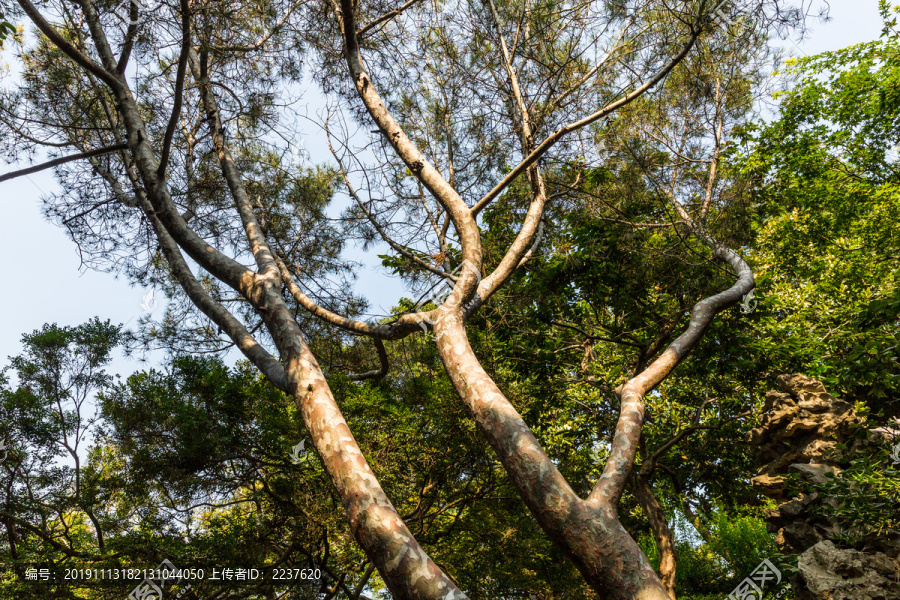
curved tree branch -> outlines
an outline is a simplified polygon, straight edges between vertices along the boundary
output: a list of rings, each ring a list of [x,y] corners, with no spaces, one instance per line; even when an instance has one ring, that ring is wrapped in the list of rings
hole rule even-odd
[[[373,340],[379,359],[380,367],[378,369],[358,374],[351,374],[347,377],[352,381],[359,381],[380,378],[384,376],[388,373],[389,367],[388,357],[382,340],[378,338],[374,338]]]
[[[444,178],[413,143],[388,110],[363,66],[356,31],[352,0],[341,0],[339,17],[344,39],[344,55],[358,95],[363,102],[370,116],[380,129],[396,153],[407,166],[413,174],[444,208],[450,216],[460,238],[464,260],[470,264],[470,268],[464,270],[448,300],[458,306],[471,297],[480,279],[482,256],[480,233],[474,219],[467,206],[458,193]]]
[[[593,123],[605,117],[630,103],[654,87],[667,76],[670,71],[683,60],[693,46],[701,30],[692,28],[690,37],[680,52],[652,77],[632,92],[584,118],[561,127],[548,136],[483,197],[471,208],[472,215],[476,215],[491,202],[519,176],[535,163],[554,145],[566,135]]]
[[[182,36],[181,49],[179,55],[174,92],[173,109],[164,135],[163,144],[160,156],[160,164],[158,170],[158,177],[164,180],[174,133],[180,117],[183,100],[183,94],[187,63],[191,40],[190,15],[190,8],[187,0],[181,0],[181,18]]]
[[[368,23],[361,28],[356,33],[357,37],[361,38],[372,29],[385,22],[388,21],[401,14],[410,7],[417,3],[424,1],[422,0],[409,0],[400,7],[394,10],[388,12]]]
[[[371,323],[347,318],[332,312],[318,304],[303,292],[285,264],[281,258],[276,256],[283,283],[288,291],[301,306],[317,317],[331,324],[353,333],[365,335],[375,338],[385,339],[399,339],[420,330],[421,323],[430,323],[434,311],[419,313],[408,313],[399,318],[396,322],[389,324]]]
[[[602,474],[587,500],[592,503],[617,502],[622,492],[636,455],[643,422],[645,395],[662,381],[698,343],[705,331],[719,312],[738,303],[755,285],[753,271],[739,255],[729,248],[718,244],[714,247],[713,256],[730,265],[737,276],[737,281],[728,289],[695,304],[690,313],[690,321],[687,329],[671,343],[661,355],[639,374],[620,387],[621,410],[610,451],[610,456]],[[710,237],[701,233],[700,238],[706,242],[716,243]]]

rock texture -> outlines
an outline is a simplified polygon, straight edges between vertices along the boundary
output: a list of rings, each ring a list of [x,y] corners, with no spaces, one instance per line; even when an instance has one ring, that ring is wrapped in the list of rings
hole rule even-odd
[[[892,600],[900,597],[900,567],[897,562],[883,553],[866,553],[851,549],[837,548],[832,541],[823,541],[804,552],[798,559],[799,573],[794,584],[796,600]]]
[[[800,554],[799,571],[793,582],[797,600],[900,600],[900,564],[897,560],[897,546],[888,546],[868,552],[839,548],[832,542],[839,529],[836,523],[813,514],[815,504],[827,501],[814,493],[791,496],[785,488],[789,475],[794,474],[805,483],[821,484],[840,472],[841,457],[837,452],[838,444],[847,441],[854,430],[865,421],[850,404],[829,394],[822,383],[800,374],[781,375],[777,380],[782,392],[770,391],[765,397],[765,412],[758,427],[751,432],[748,441],[757,447],[758,475],[751,480],[757,491],[779,502],[778,508],[766,511],[767,528],[776,535],[776,542],[785,553]],[[884,443],[883,439],[871,443]]]
[[[837,528],[833,523],[812,518],[809,514],[809,505],[819,500],[814,494],[789,497],[785,490],[788,474],[795,473],[804,481],[811,483],[825,483],[827,473],[838,474],[837,458],[834,453],[838,443],[846,440],[852,430],[865,421],[855,413],[852,405],[829,394],[822,383],[799,374],[779,376],[778,382],[783,392],[770,391],[765,397],[765,412],[758,427],[750,433],[749,443],[758,447],[756,458],[760,468],[751,483],[757,490],[780,503],[780,508],[766,512],[768,526],[773,533],[777,533],[776,541],[785,553],[799,553],[824,540],[832,539]]]

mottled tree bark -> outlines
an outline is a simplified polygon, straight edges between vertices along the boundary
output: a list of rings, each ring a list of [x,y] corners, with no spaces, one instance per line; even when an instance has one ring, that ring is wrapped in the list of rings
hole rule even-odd
[[[635,459],[643,421],[645,395],[667,376],[696,344],[716,314],[739,301],[754,285],[753,273],[739,255],[717,244],[713,255],[729,264],[738,276],[738,281],[728,290],[699,302],[693,307],[688,328],[647,368],[621,387],[622,406],[607,465],[589,497],[584,501],[577,496],[545,453],[516,410],[481,366],[468,342],[461,312],[453,306],[440,307],[434,327],[441,358],[458,392],[497,454],[526,503],[547,535],[559,544],[597,591],[612,599],[644,599],[663,600],[669,597],[669,591],[652,570],[646,558],[618,521],[616,508]]]
[[[293,396],[317,451],[340,496],[350,523],[351,531],[398,600],[458,600],[467,598],[420,547],[387,497],[360,450],[297,323],[283,297],[281,269],[255,217],[240,174],[228,148],[214,95],[201,74],[202,66],[193,49],[186,57],[198,82],[223,176],[233,199],[259,272],[252,271],[207,243],[192,230],[173,204],[160,160],[150,143],[141,112],[118,65],[124,58],[116,61],[92,4],[86,0],[80,4],[102,64],[96,64],[65,40],[40,14],[28,0],[20,0],[22,8],[48,38],[77,63],[109,86],[116,100],[125,139],[139,179],[133,182],[141,190],[139,201],[173,273],[190,299],[229,335],[243,352],[275,385]],[[202,288],[182,255],[182,250],[208,272],[240,293],[259,313],[280,354],[277,360],[255,341],[244,325]]]
[[[353,535],[376,567],[395,598],[406,600],[460,600],[466,597],[432,560],[414,538],[386,495],[359,448],[314,357],[298,329],[291,339],[300,343],[286,353],[293,356],[285,364],[293,396],[315,446],[338,492],[346,512]],[[286,325],[296,328],[293,321]]]
[[[573,561],[587,580],[603,597],[613,600],[666,600],[669,596],[636,543],[619,522],[615,505],[605,499],[586,501],[578,497],[544,451],[521,417],[481,366],[469,344],[459,312],[448,307],[440,310],[434,327],[441,358],[456,388],[479,427],[498,455],[521,496],[543,529]]]
[[[658,569],[661,582],[673,600],[676,600],[676,583],[677,559],[674,536],[669,526],[664,512],[653,492],[649,482],[639,473],[633,473],[629,480],[630,488],[645,512],[653,534],[659,557],[659,565]]]
[[[482,367],[468,342],[461,312],[453,306],[442,306],[434,326],[439,352],[454,385],[484,434],[491,444],[532,513],[549,537],[559,544],[597,591],[614,600],[641,599],[665,600],[670,592],[656,575],[635,542],[618,521],[616,508],[633,465],[643,422],[645,395],[671,372],[697,342],[718,312],[738,302],[754,285],[753,272],[735,252],[717,245],[715,255],[728,262],[739,276],[737,283],[726,291],[701,301],[694,306],[688,328],[646,369],[623,386],[621,393],[622,407],[608,462],[601,477],[588,498],[583,500],[577,496],[542,449],[525,422]]]

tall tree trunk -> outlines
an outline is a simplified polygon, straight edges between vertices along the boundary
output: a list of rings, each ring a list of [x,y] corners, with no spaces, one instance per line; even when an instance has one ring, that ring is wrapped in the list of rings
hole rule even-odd
[[[666,516],[654,494],[648,480],[638,473],[634,473],[629,479],[631,489],[647,516],[655,541],[659,557],[659,578],[673,600],[676,600],[676,582],[677,556],[675,551],[674,536],[667,522]]]
[[[262,313],[267,326],[278,346],[287,377],[287,384],[317,451],[339,495],[346,512],[352,533],[397,600],[463,600],[467,597],[427,554],[418,543],[384,492],[358,445],[302,332],[282,297],[279,283],[267,286]]]

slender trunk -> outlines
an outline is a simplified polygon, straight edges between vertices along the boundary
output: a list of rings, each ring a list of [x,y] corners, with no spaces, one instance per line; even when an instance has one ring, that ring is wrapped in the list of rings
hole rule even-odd
[[[542,529],[571,559],[591,586],[603,597],[612,600],[669,600],[669,595],[636,543],[619,522],[615,505],[603,500],[585,501],[578,497],[543,450],[521,417],[480,365],[470,346],[458,311],[449,306],[438,310],[438,317],[434,325],[439,352],[450,377],[476,422],[497,453],[510,477]]]
[[[280,365],[248,335],[245,352],[274,384],[292,395],[326,469],[341,498],[354,536],[397,600],[458,600],[467,598],[421,548],[385,494],[351,434],[318,364],[310,351],[300,328],[283,299],[278,278],[257,275],[205,243],[184,221],[174,208],[166,182],[156,175],[158,163],[147,141],[143,123],[130,92],[123,86],[119,91],[120,110],[131,141],[130,146],[150,199],[145,208],[173,270],[188,269],[179,253],[182,247],[209,272],[238,290],[259,311],[280,353]],[[261,234],[254,251],[268,263]],[[190,296],[189,273],[182,273],[180,281]],[[229,330],[229,335],[238,342],[246,340]],[[192,299],[203,310],[203,302],[192,295]],[[283,365],[283,377],[279,377]]]
[[[685,515],[706,543],[711,543],[713,536],[709,528],[693,510],[687,500],[685,500],[682,505],[682,509]]]
[[[347,424],[318,364],[297,324],[281,297],[277,285],[268,289],[267,308],[264,319],[279,348],[285,368],[289,388],[324,466],[337,490],[346,512],[352,533],[397,600],[459,600],[467,598],[432,560],[415,539],[391,503],[364,457]]]
[[[19,556],[18,549],[18,538],[11,519],[5,518],[3,523],[7,531],[7,537],[10,550],[10,557],[14,560],[18,560]]]
[[[676,600],[676,554],[673,534],[668,525],[665,513],[657,500],[647,479],[639,474],[632,474],[629,480],[632,491],[646,514],[652,530],[659,556],[659,578],[673,600]]]

